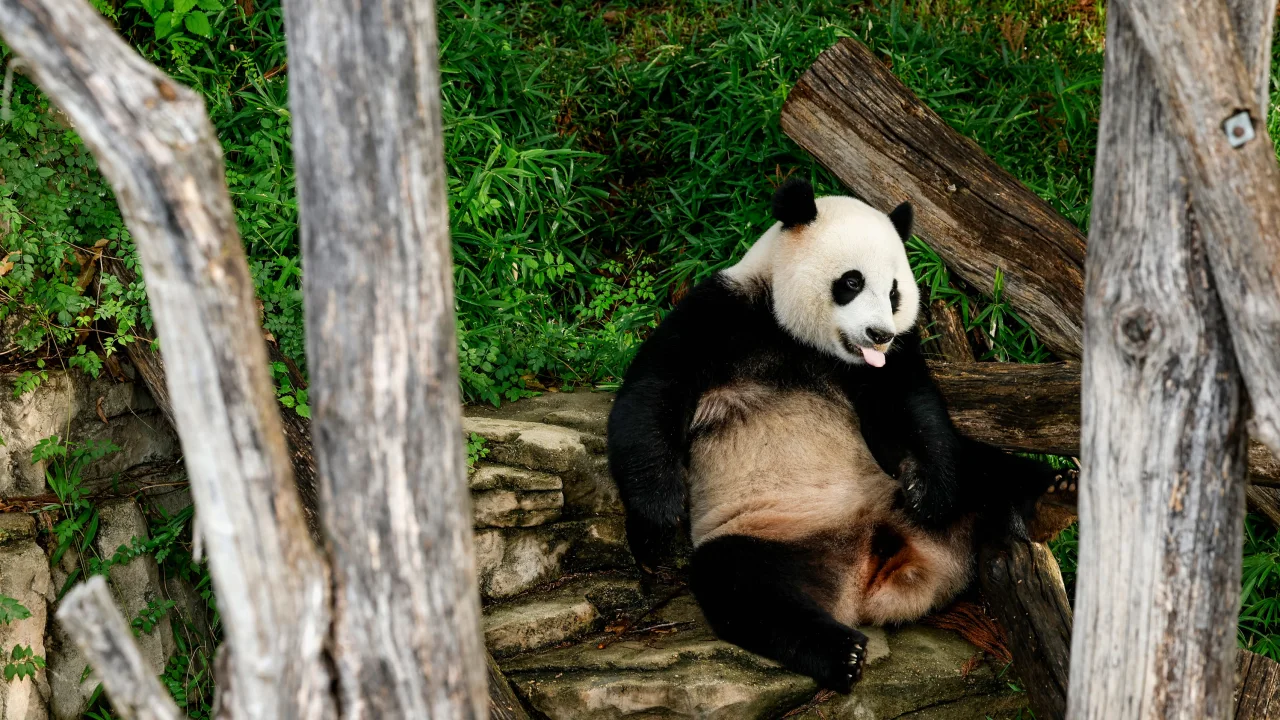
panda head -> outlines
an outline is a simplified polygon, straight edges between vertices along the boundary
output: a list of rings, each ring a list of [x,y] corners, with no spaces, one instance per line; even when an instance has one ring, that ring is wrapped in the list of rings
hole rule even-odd
[[[850,363],[883,366],[896,337],[915,328],[919,307],[919,292],[908,261],[905,244],[911,233],[913,211],[909,203],[903,203],[887,215],[851,197],[832,196],[815,199],[811,185],[795,178],[778,187],[773,198],[773,213],[778,223],[758,242],[741,264],[745,272],[768,278],[772,290],[774,314],[782,327],[800,341]]]

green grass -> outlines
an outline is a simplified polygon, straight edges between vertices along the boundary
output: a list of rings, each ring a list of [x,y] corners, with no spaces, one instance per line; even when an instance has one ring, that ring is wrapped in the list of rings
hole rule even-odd
[[[1102,61],[1102,17],[1095,6],[1075,0],[919,0],[908,4],[825,0],[477,2],[439,0],[442,81],[462,388],[468,401],[497,403],[549,388],[615,385],[635,349],[683,289],[738,258],[769,223],[768,199],[775,184],[791,172],[810,178],[821,193],[842,192],[838,183],[780,131],[778,115],[790,87],[821,52],[844,36],[863,40],[933,109],[1083,230],[1088,220]],[[18,329],[10,358],[27,370],[36,357],[98,373],[103,357],[150,322],[141,285],[126,287],[108,277],[81,288],[76,282],[100,239],[106,252],[134,262],[130,237],[88,153],[32,85],[17,77],[10,122],[0,125],[0,317]],[[199,22],[155,25],[175,0],[94,0],[144,55],[203,94],[225,149],[228,181],[268,329],[304,369],[296,209],[282,18],[278,0],[199,0],[212,32]],[[955,301],[986,358],[1027,362],[1053,359],[1001,297],[982,297],[952,276],[931,249],[913,240],[910,258],[930,297]],[[1276,536],[1251,518],[1240,641],[1280,659]],[[1054,545],[1069,581],[1074,573],[1074,528]],[[1271,114],[1272,137],[1280,139],[1279,113]]]

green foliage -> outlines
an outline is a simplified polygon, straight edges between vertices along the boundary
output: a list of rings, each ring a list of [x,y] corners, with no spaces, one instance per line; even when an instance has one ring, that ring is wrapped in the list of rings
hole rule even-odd
[[[486,439],[475,433],[470,433],[466,443],[467,461],[467,468],[472,468],[482,459],[488,455],[489,449],[485,447]]]
[[[600,5],[582,0],[517,5],[446,0],[439,5],[442,83],[462,388],[467,400],[496,403],[553,386],[616,383],[636,347],[681,290],[737,258],[769,223],[768,197],[782,170],[809,175],[823,193],[839,190],[836,182],[781,133],[777,117],[789,87],[820,52],[842,36],[857,36],[875,48],[913,90],[1071,219],[1086,221],[1100,66],[1096,19],[1074,16],[1067,1],[944,2],[850,6],[833,0],[755,2],[694,0],[660,6],[637,0]],[[99,6],[145,56],[203,95],[226,152],[227,180],[263,309],[264,325],[287,355],[304,368],[296,208],[286,92],[283,24],[277,0],[264,0],[251,12],[224,0],[132,0]],[[26,318],[19,336],[25,349],[55,354],[89,373],[97,372],[104,358],[151,326],[142,287],[104,274],[81,289],[77,284],[97,242],[132,269],[137,261],[112,199],[82,145],[30,84],[17,78],[13,122],[0,127],[0,211],[11,270],[0,278],[4,312]],[[990,357],[1037,360],[1048,355],[1001,299],[982,299],[961,283],[937,283],[934,295],[960,301],[965,322],[991,338]],[[281,401],[304,415],[310,408],[296,391],[282,387]],[[204,16],[213,32],[198,32],[188,22]]]
[[[1280,661],[1280,533],[1266,519],[1251,516],[1246,519],[1244,553],[1242,604],[1239,625],[1239,641],[1241,646]]]
[[[31,617],[30,611],[15,599],[5,595],[0,594],[0,624],[8,624]]]
[[[32,451],[32,464],[46,461],[45,480],[58,502],[45,509],[62,517],[53,526],[55,545],[51,558],[52,565],[59,563],[67,551],[75,549],[79,565],[69,575],[59,593],[59,597],[84,575],[104,574],[111,566],[131,559],[123,549],[112,558],[104,559],[96,556],[92,546],[99,528],[99,515],[84,486],[83,472],[93,463],[114,452],[119,452],[120,448],[106,440],[90,440],[80,444],[64,442],[57,436],[51,436],[38,442]]]
[[[273,377],[275,381],[278,400],[284,408],[291,409],[300,416],[306,418],[310,418],[310,410],[308,402],[308,391],[304,388],[295,388],[288,367],[284,362],[271,362],[271,368]]]
[[[192,642],[191,638],[196,636],[195,628],[176,616],[173,620],[174,630],[175,652],[170,658],[160,679],[180,709],[192,720],[206,720],[211,717],[214,680],[211,670],[212,656],[209,648],[202,644]]]
[[[37,361],[37,370],[33,371],[23,371],[14,382],[13,397],[17,398],[36,389],[41,384],[48,379],[48,373],[45,369],[45,363],[42,358]]]
[[[1079,533],[1078,524],[1073,523],[1048,544],[1058,563],[1069,597],[1074,597],[1074,591],[1078,567],[1078,555]]]
[[[32,677],[38,669],[45,667],[45,659],[41,656],[35,655],[32,647],[15,645],[6,656],[0,647],[0,660],[4,660],[3,669],[3,678],[7,681]],[[0,625],[12,623],[32,617],[30,611],[14,598],[0,594]]]
[[[16,678],[21,679],[34,676],[37,670],[45,667],[45,659],[41,656],[35,655],[33,649],[29,646],[14,645],[3,669],[3,676],[6,681],[10,681]]]
[[[143,634],[150,634],[158,624],[176,605],[174,601],[167,599],[151,599],[131,622],[131,627],[135,636],[139,636]]]

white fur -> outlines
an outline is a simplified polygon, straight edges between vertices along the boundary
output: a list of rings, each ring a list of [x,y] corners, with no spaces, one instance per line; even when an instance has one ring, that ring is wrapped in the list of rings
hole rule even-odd
[[[817,199],[818,217],[807,225],[784,230],[778,222],[766,231],[739,262],[723,272],[736,282],[765,281],[772,287],[774,312],[780,324],[799,340],[851,363],[864,364],[863,356],[850,353],[839,338],[842,331],[855,345],[887,350],[891,343],[875,347],[865,333],[868,328],[892,329],[895,334],[906,332],[916,324],[919,308],[919,292],[909,265],[905,246],[887,215],[852,197],[832,196]],[[838,306],[831,295],[833,282],[852,269],[863,273],[866,287],[846,306]],[[891,311],[890,292],[896,278],[900,297],[897,313]]]

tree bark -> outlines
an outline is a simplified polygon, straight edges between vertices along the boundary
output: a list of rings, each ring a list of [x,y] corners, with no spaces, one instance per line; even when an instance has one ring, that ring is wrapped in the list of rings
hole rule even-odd
[[[1280,489],[1269,487],[1263,487],[1250,485],[1246,490],[1247,505],[1250,511],[1265,516],[1275,527],[1280,528]]]
[[[282,413],[284,432],[309,529],[317,543],[322,541],[320,526],[318,492],[315,463],[311,442],[310,421],[294,412],[286,411]],[[159,353],[152,349],[149,341],[142,339],[126,346],[129,357],[163,414],[171,419],[173,414],[165,385],[163,361]],[[528,715],[503,674],[486,649],[485,654],[488,669],[489,717],[493,720],[528,720]],[[290,368],[291,381],[295,387],[306,388],[307,383],[295,366],[283,355],[275,343],[267,341],[268,359],[286,363]],[[133,274],[119,262],[107,266],[108,271],[128,282],[132,282]],[[219,686],[219,692],[224,692],[230,685]]]
[[[113,188],[143,263],[149,298],[167,361],[167,383],[217,594],[237,690],[236,718],[328,717],[333,714],[328,670],[322,655],[329,628],[328,577],[322,560],[309,538],[291,475],[257,321],[255,296],[224,181],[220,146],[199,96],[167,78],[128,47],[90,6],[76,0],[0,0],[0,29],[8,46],[24,59],[32,79],[67,113]]]
[[[1080,371],[1078,363],[1062,363],[1038,365],[982,362],[978,363],[930,363],[930,369],[946,400],[954,422],[967,436],[1011,450],[1064,455],[1078,455],[1080,424]]]
[[[489,720],[530,720],[528,714],[491,654],[486,652],[485,658],[487,678],[489,686],[489,699],[488,714]]]
[[[1202,202],[1192,205],[1187,169],[1179,160],[1171,107],[1152,81],[1157,63],[1142,49],[1128,13],[1116,6],[1108,14],[1106,61],[1086,283],[1082,458],[1080,565],[1077,585],[1068,718],[1227,718],[1230,708],[1241,569],[1241,541],[1246,463],[1245,395],[1202,233]]]
[[[946,399],[953,421],[964,434],[1011,451],[1077,456],[1080,452],[1080,366],[1076,363],[1032,364],[983,362],[968,365],[932,362],[930,368]],[[1254,485],[1280,487],[1280,464],[1265,446],[1252,441],[1249,446],[1249,482]]]
[[[788,135],[871,204],[887,210],[908,199],[916,209],[915,233],[932,247],[955,273],[981,291],[992,294],[997,269],[1004,273],[1004,297],[1036,331],[1039,338],[1062,359],[1080,358],[1085,247],[1083,234],[921,102],[862,44],[848,37],[821,55],[793,88],[781,113],[781,126]]]
[[[1170,3],[1163,0],[1130,0],[1116,4],[1116,11],[1125,16],[1149,58],[1150,72],[1145,81],[1157,85],[1169,110],[1166,122],[1191,185],[1196,215],[1236,356],[1251,398],[1251,430],[1274,452],[1280,452],[1280,319],[1280,214],[1275,211],[1280,192],[1280,166],[1266,130],[1267,88],[1270,66],[1271,29],[1275,16],[1276,0],[1234,0],[1230,3],[1216,2]],[[1255,136],[1236,149],[1229,143],[1227,120],[1245,112]]]
[[[1070,658],[1072,613],[1058,565],[1052,554],[1044,544],[1011,540],[984,545],[979,552],[979,580],[984,600],[1008,634],[1014,669],[1028,694],[1036,718],[1052,720],[1065,716]]]
[[[935,300],[926,310],[929,323],[925,330],[927,335],[926,349],[932,351],[945,362],[958,363],[974,362],[976,358],[965,331],[960,313],[956,306],[941,300]]]
[[[1268,658],[1243,649],[1238,651],[1236,670],[1237,679],[1234,708],[1234,720],[1274,720],[1280,716],[1280,664]]]
[[[283,428],[288,452],[308,529],[314,542],[321,543],[318,489],[315,477],[315,463],[311,447],[309,422],[294,411],[282,412]],[[167,391],[163,358],[154,348],[150,338],[137,334],[135,341],[124,346],[127,355],[159,408],[169,421],[174,424],[172,402]],[[284,362],[290,369],[290,379],[295,387],[306,388],[306,382],[292,362],[283,355],[277,344],[268,340],[266,344],[269,362]],[[103,270],[127,285],[137,280],[136,274],[116,258],[103,258]],[[142,329],[137,327],[134,332],[141,333]]]
[[[301,226],[310,392],[323,519],[334,580],[336,612],[330,649],[336,668],[340,708],[377,717],[485,717],[485,671],[461,423],[442,136],[434,3],[429,0],[291,0],[285,3],[293,132]]]
[[[101,678],[102,683],[116,713],[126,720],[176,720],[183,717],[165,688],[160,683],[149,664],[142,657],[127,623],[117,607],[103,576],[94,576],[70,590],[58,607],[57,618]]]

